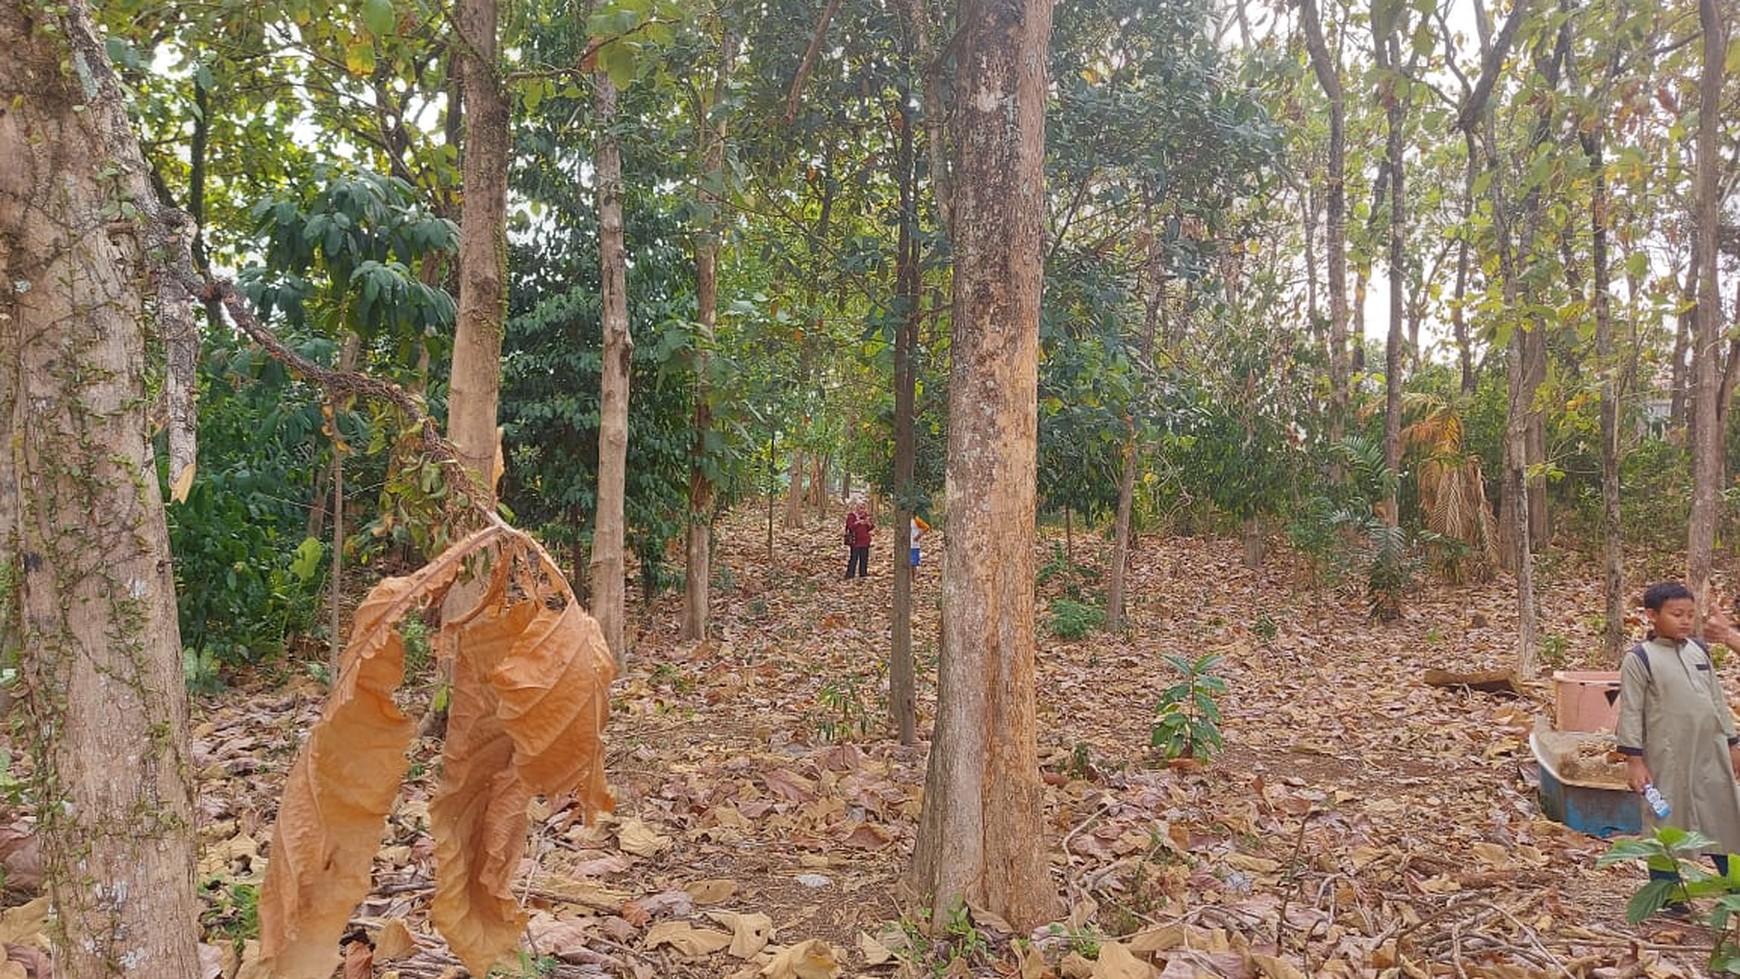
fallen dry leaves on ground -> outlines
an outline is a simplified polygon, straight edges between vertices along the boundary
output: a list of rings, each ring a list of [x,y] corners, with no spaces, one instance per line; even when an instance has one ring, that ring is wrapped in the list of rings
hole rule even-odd
[[[526,912],[524,975],[780,979],[849,976],[1163,977],[1432,976],[1699,976],[1712,936],[1688,924],[1625,925],[1622,909],[1642,870],[1593,866],[1608,845],[1540,818],[1526,739],[1537,715],[1552,713],[1548,686],[1536,681],[1520,701],[1428,688],[1418,678],[1427,667],[1476,671],[1509,665],[1513,617],[1511,584],[1426,588],[1392,626],[1367,623],[1359,598],[1314,589],[1284,553],[1257,571],[1241,567],[1236,540],[1146,537],[1133,557],[1130,633],[1065,642],[1040,629],[1041,758],[1046,759],[1048,846],[1069,918],[1020,937],[983,913],[949,934],[924,934],[899,885],[916,824],[926,748],[896,744],[882,722],[890,576],[886,541],[873,552],[871,578],[845,582],[834,518],[779,532],[770,561],[760,514],[739,513],[720,528],[714,640],[686,644],[675,639],[676,595],[644,608],[628,669],[614,686],[606,744],[617,813],[588,823],[570,798],[534,801],[511,892]],[[194,729],[211,975],[258,977],[256,946],[231,940],[248,929],[247,887],[259,883],[289,762],[325,699],[319,683],[291,673],[205,701]],[[367,896],[348,919],[341,976],[436,979],[467,974],[430,923],[435,857],[429,822],[440,745],[425,739],[413,747],[411,783],[393,804]],[[1171,679],[1162,655],[1224,655],[1226,751],[1204,766],[1158,766],[1146,748],[1154,701]],[[1570,666],[1593,667],[1599,584],[1572,561],[1544,569],[1543,632],[1562,638]],[[939,531],[914,584],[923,722],[933,707]],[[1105,542],[1077,533],[1077,561],[1104,568]],[[1041,616],[1060,584],[1042,587]]]

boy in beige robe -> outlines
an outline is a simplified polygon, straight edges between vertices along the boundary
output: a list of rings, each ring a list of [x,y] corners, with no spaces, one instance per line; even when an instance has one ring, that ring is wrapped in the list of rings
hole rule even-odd
[[[1698,832],[1717,842],[1710,852],[1718,873],[1727,874],[1727,854],[1740,852],[1740,795],[1735,778],[1740,769],[1740,743],[1727,700],[1707,650],[1690,636],[1695,624],[1695,601],[1690,591],[1676,582],[1652,584],[1644,593],[1645,616],[1652,627],[1649,638],[1626,653],[1621,666],[1620,712],[1616,733],[1619,751],[1627,755],[1628,782],[1636,792],[1653,782],[1672,810],[1661,822]],[[1713,617],[1706,625],[1706,636],[1735,648],[1740,636],[1724,617]],[[1653,813],[1645,806],[1646,819],[1654,823]],[[1671,871],[1658,874],[1671,879]]]

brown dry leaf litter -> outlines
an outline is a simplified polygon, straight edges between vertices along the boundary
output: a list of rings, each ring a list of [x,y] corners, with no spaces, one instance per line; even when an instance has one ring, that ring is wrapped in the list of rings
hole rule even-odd
[[[1539,818],[1527,738],[1538,716],[1552,714],[1548,685],[1531,681],[1524,701],[1424,687],[1417,678],[1431,666],[1468,672],[1510,665],[1514,586],[1428,587],[1394,626],[1369,625],[1358,597],[1310,587],[1302,568],[1280,555],[1257,572],[1240,567],[1238,542],[1209,538],[1143,539],[1132,560],[1131,633],[1066,643],[1041,630],[1039,663],[1049,851],[1072,915],[1025,947],[981,924],[991,955],[947,967],[954,976],[1089,977],[1138,963],[1160,977],[1423,976],[1700,976],[1711,935],[1688,924],[1625,925],[1622,909],[1643,871],[1592,866],[1607,845]],[[532,914],[521,939],[530,955],[554,957],[554,977],[927,976],[902,964],[914,941],[945,947],[951,938],[903,932],[898,887],[919,805],[925,753],[890,741],[881,720],[888,621],[889,549],[880,541],[869,580],[844,582],[836,519],[780,533],[770,562],[760,514],[740,514],[720,528],[713,640],[686,644],[675,639],[677,595],[647,609],[627,672],[613,687],[608,777],[621,798],[621,817],[585,822],[565,795],[530,806],[530,854],[513,868],[512,893]],[[213,902],[230,885],[256,883],[275,848],[263,846],[292,754],[325,697],[317,682],[294,676],[215,697],[195,720],[203,883]],[[345,934],[374,942],[373,975],[431,979],[465,974],[429,921],[437,866],[429,819],[434,745],[421,741],[411,751],[420,771],[392,805],[366,897],[349,915]],[[1153,701],[1170,679],[1162,654],[1225,655],[1227,752],[1202,769],[1156,767],[1146,751]],[[1600,584],[1573,560],[1543,569],[1543,632],[1564,638],[1568,667],[1612,668],[1594,657]],[[928,549],[914,588],[922,722],[932,713],[939,547]],[[767,944],[746,960],[732,953],[741,921],[765,915]],[[729,941],[693,957],[663,936],[711,931]],[[252,946],[230,952],[222,974],[258,976]],[[1077,560],[1104,568],[1105,542],[1077,534]],[[870,736],[857,736],[855,705],[868,715]],[[1061,586],[1043,587],[1040,615]]]

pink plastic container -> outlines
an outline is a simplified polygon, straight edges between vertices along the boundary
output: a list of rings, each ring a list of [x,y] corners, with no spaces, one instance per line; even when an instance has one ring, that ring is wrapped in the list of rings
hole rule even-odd
[[[1555,671],[1553,677],[1555,692],[1555,728],[1562,731],[1611,732],[1616,728],[1619,709],[1620,673],[1616,671]]]

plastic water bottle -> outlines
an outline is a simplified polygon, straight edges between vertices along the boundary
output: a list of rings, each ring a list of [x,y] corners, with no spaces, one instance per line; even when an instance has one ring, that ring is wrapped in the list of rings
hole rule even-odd
[[[1645,799],[1658,819],[1665,819],[1671,814],[1671,808],[1665,799],[1653,783],[1646,783],[1642,793]]]

